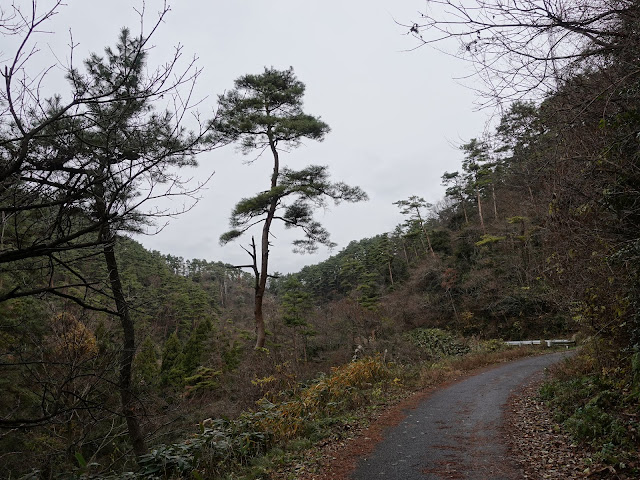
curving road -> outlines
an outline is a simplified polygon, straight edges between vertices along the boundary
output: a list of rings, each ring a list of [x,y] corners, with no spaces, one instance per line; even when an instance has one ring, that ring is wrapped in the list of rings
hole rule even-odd
[[[355,480],[434,480],[453,479],[476,480],[517,480],[523,476],[508,457],[500,429],[504,407],[510,394],[534,375],[567,355],[563,352],[518,360],[484,372],[436,392],[430,396],[415,409],[408,412],[405,420],[396,427],[386,432],[384,439],[368,457],[360,460],[351,478]]]

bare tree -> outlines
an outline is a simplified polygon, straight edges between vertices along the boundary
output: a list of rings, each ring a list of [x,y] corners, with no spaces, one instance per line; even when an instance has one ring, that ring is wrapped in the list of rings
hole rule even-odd
[[[459,48],[455,55],[470,61],[475,69],[475,74],[482,79],[485,87],[479,91],[490,102],[518,99],[524,97],[537,97],[555,89],[558,85],[575,74],[600,62],[605,63],[610,54],[630,49],[630,45],[637,43],[637,25],[640,18],[640,5],[632,0],[595,1],[591,0],[524,0],[520,1],[478,0],[467,2],[452,0],[433,0],[413,23],[405,25],[421,45],[442,45],[448,40],[458,40]]]

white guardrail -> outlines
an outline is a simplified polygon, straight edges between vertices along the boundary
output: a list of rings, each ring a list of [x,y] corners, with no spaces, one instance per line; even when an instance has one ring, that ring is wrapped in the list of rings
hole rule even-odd
[[[506,344],[512,346],[536,345],[540,345],[544,344],[546,347],[561,346],[565,346],[567,349],[571,346],[575,346],[576,342],[574,340],[562,339],[553,339],[549,340],[532,340],[510,341],[505,341]]]

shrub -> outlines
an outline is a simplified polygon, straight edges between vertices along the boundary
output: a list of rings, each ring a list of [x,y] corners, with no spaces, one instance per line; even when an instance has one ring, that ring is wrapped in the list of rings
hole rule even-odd
[[[139,459],[140,472],[130,472],[110,477],[102,475],[98,478],[117,480],[132,479],[187,478],[216,478],[240,465],[247,465],[257,457],[264,455],[277,444],[285,444],[291,440],[302,437],[315,428],[315,424],[320,423],[336,413],[345,411],[365,401],[367,397],[365,393],[382,381],[393,378],[393,369],[378,357],[366,357],[359,360],[333,369],[329,375],[323,375],[312,384],[294,391],[288,401],[272,402],[266,397],[261,400],[256,411],[243,413],[237,420],[210,419],[202,423],[200,432],[181,442],[169,445],[160,445]],[[196,386],[203,382],[214,382],[220,371],[202,371],[188,380],[194,380]],[[396,381],[388,385],[396,385]]]
[[[312,422],[324,417],[345,411],[366,401],[365,391],[371,389],[375,383],[392,377],[391,369],[379,357],[366,357],[354,362],[333,368],[329,375],[323,375],[313,383],[301,391],[296,398],[276,405],[264,398],[261,402],[262,411],[272,413],[265,416],[261,424],[264,429],[274,434],[276,439],[285,440],[293,438],[303,433],[305,425],[310,427]]]
[[[615,464],[633,458],[637,449],[638,437],[638,430],[631,420],[636,417],[632,412],[637,411],[637,398],[624,393],[630,390],[631,380],[622,368],[595,370],[591,357],[584,354],[555,369],[555,379],[544,384],[540,390],[540,396],[552,409],[555,420],[561,423],[576,440],[588,444],[595,452],[596,458],[607,463]]]
[[[482,351],[491,352],[504,350],[508,347],[502,339],[491,339],[483,342],[480,346]]]
[[[603,439],[607,439],[604,443],[620,446],[628,443],[625,428],[617,421],[615,417],[605,411],[597,405],[595,401],[591,401],[584,407],[577,409],[574,414],[567,418],[564,424],[577,440],[584,441],[596,446],[602,445]]]
[[[222,370],[215,370],[211,368],[199,366],[194,375],[184,378],[185,389],[184,394],[186,398],[200,393],[217,389],[219,385],[219,378],[222,374]]]
[[[139,460],[140,471],[136,473],[139,478],[166,478],[177,475],[182,476],[200,476],[206,478],[219,473],[225,468],[235,463],[245,465],[253,458],[266,452],[272,443],[270,434],[257,428],[259,424],[255,414],[248,413],[232,421],[222,419],[210,420],[201,426],[201,432],[182,442],[169,445],[159,445],[148,454],[143,456]]]
[[[419,328],[411,331],[406,334],[407,338],[416,346],[422,350],[429,358],[434,359],[441,358],[445,356],[458,355],[463,355],[469,352],[470,348],[466,345],[458,341],[449,333],[441,329],[429,328]]]

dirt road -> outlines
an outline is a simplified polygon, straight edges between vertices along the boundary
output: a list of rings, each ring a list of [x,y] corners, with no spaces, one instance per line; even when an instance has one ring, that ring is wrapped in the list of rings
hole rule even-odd
[[[555,353],[512,362],[469,378],[431,395],[415,409],[407,412],[407,417],[396,427],[388,431],[372,453],[359,461],[356,471],[350,476],[354,480],[371,480],[375,479],[398,480],[433,480],[454,479],[477,480],[516,480],[522,477],[517,467],[508,458],[502,434],[500,430],[504,407],[510,394],[534,375],[564,357],[565,353]]]

